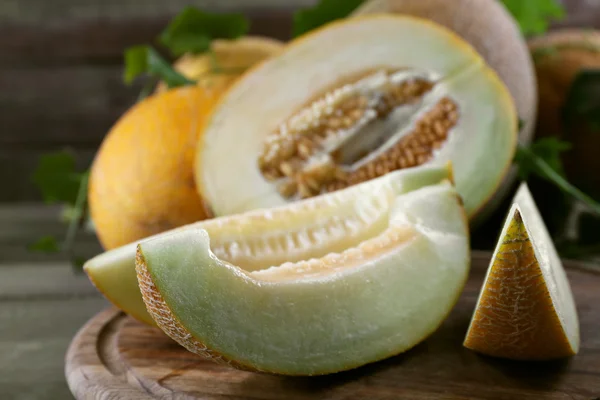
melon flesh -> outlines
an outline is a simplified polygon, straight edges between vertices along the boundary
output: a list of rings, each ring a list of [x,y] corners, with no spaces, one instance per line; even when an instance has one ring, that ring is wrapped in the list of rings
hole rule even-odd
[[[395,189],[393,182],[399,172],[353,187],[366,189],[349,205],[358,220],[359,242],[350,238],[345,249],[325,251],[313,258],[276,264],[265,263],[259,271],[246,271],[244,266],[225,261],[213,251],[214,240],[205,229],[190,228],[141,243],[138,247],[137,270],[141,291],[149,311],[161,329],[192,352],[242,368],[291,375],[319,375],[345,370],[386,358],[410,349],[434,332],[448,314],[458,298],[467,277],[470,260],[466,218],[455,189],[448,181],[407,192]],[[349,197],[334,193],[313,199],[312,206],[322,203],[334,204]],[[320,220],[336,220],[339,214],[336,208],[319,210]],[[300,217],[311,200],[288,206]],[[265,210],[264,218],[275,221],[276,216]],[[304,223],[313,224],[312,218],[306,218]]]
[[[388,204],[394,196],[412,191],[425,186],[437,184],[446,179],[452,179],[451,168],[447,166],[427,166],[398,171],[391,175],[343,190],[323,199],[312,198],[292,206],[273,209],[268,212],[257,210],[245,214],[206,220],[153,236],[144,240],[162,237],[174,231],[179,231],[193,227],[205,230],[210,235],[212,251],[221,259],[239,266],[248,271],[258,270],[287,262],[292,262],[321,257],[331,252],[339,252],[358,244],[367,236],[373,236],[381,232],[387,221]],[[142,322],[154,324],[144,305],[135,274],[135,256],[137,242],[100,254],[85,263],[84,268],[90,279],[104,296],[116,306]],[[374,192],[387,196],[373,196]],[[363,200],[364,195],[369,195],[368,200]],[[382,189],[389,186],[393,189]]]
[[[473,48],[449,30],[426,20],[400,15],[357,17],[330,24],[291,43],[278,55],[256,67],[238,80],[224,96],[206,124],[197,152],[195,174],[198,188],[216,215],[228,215],[259,208],[279,206],[290,202],[260,170],[258,161],[268,134],[277,129],[298,111],[311,104],[319,93],[326,93],[348,77],[385,69],[405,71],[407,80],[422,75],[434,83],[432,90],[425,94],[418,106],[408,105],[379,123],[382,129],[388,130],[401,137],[416,128],[424,112],[444,98],[450,98],[458,109],[459,118],[442,147],[433,152],[433,158],[427,162],[438,166],[451,160],[454,170],[456,187],[462,198],[468,215],[473,216],[491,197],[503,178],[512,160],[516,143],[517,119],[513,100],[504,85]]]
[[[487,355],[518,360],[544,360],[575,355],[579,348],[579,325],[576,307],[567,276],[546,227],[528,188],[524,182],[519,189],[506,219],[499,241],[492,258],[464,344],[466,347]]]

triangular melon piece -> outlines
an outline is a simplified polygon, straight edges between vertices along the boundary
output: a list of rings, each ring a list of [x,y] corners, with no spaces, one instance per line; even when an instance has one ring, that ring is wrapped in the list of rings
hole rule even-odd
[[[517,360],[542,360],[566,357],[576,354],[579,348],[579,323],[575,304],[568,279],[554,245],[527,185],[523,182],[517,193],[507,218],[488,270],[464,344],[468,348],[487,355]]]
[[[365,188],[351,206],[356,223],[350,224],[362,231],[359,241],[348,241],[347,246],[314,257],[272,265],[272,267],[251,272],[215,255],[213,237],[204,229],[190,228],[141,243],[138,247],[136,266],[141,291],[148,310],[161,329],[190,351],[240,368],[292,375],[319,375],[350,369],[406,351],[425,339],[441,324],[459,297],[466,279],[470,262],[467,220],[455,188],[447,181],[406,192],[394,190],[393,179],[402,176],[392,173],[383,177],[383,186],[376,187],[378,179],[348,189]],[[335,220],[325,237],[332,235],[336,224],[341,227],[348,219],[339,219],[340,211],[321,208],[320,220]],[[342,191],[314,198],[311,208],[320,204],[331,204],[347,196]],[[289,217],[302,216],[307,203],[298,202],[284,208]],[[257,236],[248,230],[246,237],[240,236],[239,244],[244,245]],[[230,218],[231,227],[237,226],[244,216]],[[371,224],[378,220],[376,229],[362,230],[362,226]],[[309,217],[297,224],[312,224]]]

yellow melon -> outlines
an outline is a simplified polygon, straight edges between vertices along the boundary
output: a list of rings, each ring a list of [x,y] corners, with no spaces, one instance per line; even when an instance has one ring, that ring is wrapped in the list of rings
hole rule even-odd
[[[111,249],[172,228],[206,218],[208,215],[194,184],[193,165],[195,146],[205,118],[217,100],[218,94],[194,86],[173,90],[150,97],[135,105],[122,116],[107,135],[98,152],[92,166],[88,194],[91,214],[99,240],[106,249]],[[152,193],[147,192],[152,187]]]
[[[226,89],[244,72],[250,67],[276,54],[283,49],[284,43],[275,39],[256,36],[248,36],[233,40],[215,40],[212,44],[213,54],[205,53],[197,55],[191,54],[185,54],[174,63],[174,69],[191,80],[197,81],[198,85],[210,90],[220,93]],[[163,92],[168,89],[162,81],[157,88],[157,92]]]

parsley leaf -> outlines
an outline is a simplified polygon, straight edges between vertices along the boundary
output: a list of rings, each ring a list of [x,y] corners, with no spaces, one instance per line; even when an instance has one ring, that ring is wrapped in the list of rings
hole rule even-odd
[[[190,6],[184,9],[181,13],[174,17],[167,27],[162,33],[159,38],[160,43],[167,47],[175,56],[179,56],[185,53],[201,53],[209,50],[212,40],[217,38],[230,39],[234,39],[246,34],[249,28],[249,21],[241,14],[213,14],[202,11]]]
[[[300,10],[295,13],[293,19],[293,35],[298,36],[335,20],[343,18],[347,16],[365,1],[363,0],[321,0],[318,4],[311,8]]]
[[[195,84],[195,82],[187,78],[176,71],[172,67],[152,46],[141,45],[128,48],[125,52],[125,62],[124,81],[129,84],[136,78],[141,75],[146,73],[150,75],[161,79],[166,82],[169,88],[187,85]]]
[[[584,204],[593,212],[600,216],[600,204],[567,181],[562,172],[562,166],[558,154],[566,149],[569,145],[554,138],[537,140],[547,142],[540,146],[538,142],[529,147],[519,146],[516,153],[515,161],[519,167],[519,174],[522,179],[527,179],[530,174],[534,174],[554,184],[565,193],[570,195]]]
[[[34,173],[32,179],[41,192],[45,202],[49,204],[60,202],[65,202],[71,205],[75,203],[81,179],[81,174],[75,171],[75,161],[73,155],[67,151],[62,151],[42,156]]]
[[[524,35],[528,35],[541,34],[547,31],[549,22],[553,20],[559,20],[563,18],[565,14],[564,7],[556,0],[502,0],[507,9],[514,17],[518,23]]]
[[[564,170],[560,154],[561,153],[571,148],[570,143],[558,140],[557,138],[552,137],[539,139],[528,147],[530,148],[518,147],[515,159],[519,167],[519,175],[521,179],[526,180],[532,174],[541,175],[540,171],[534,160],[530,155],[532,155],[543,160],[559,175],[564,176]]]
[[[43,236],[33,243],[28,246],[28,250],[34,252],[52,253],[56,253],[60,251],[60,248],[56,239],[54,236]]]
[[[564,125],[567,127],[584,120],[593,130],[600,130],[600,70],[583,70],[578,73],[569,90],[562,110],[562,117]]]

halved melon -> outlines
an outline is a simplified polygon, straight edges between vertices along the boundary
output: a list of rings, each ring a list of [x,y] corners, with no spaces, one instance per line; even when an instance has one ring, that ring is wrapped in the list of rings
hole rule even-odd
[[[227,215],[258,208],[272,207],[337,190],[383,175],[391,171],[424,164],[439,164],[452,161],[458,191],[463,198],[468,215],[473,216],[486,202],[495,191],[511,163],[516,143],[517,120],[513,100],[503,84],[472,47],[452,32],[430,21],[412,17],[395,15],[375,15],[334,22],[289,44],[280,54],[266,61],[243,76],[224,94],[205,127],[197,152],[195,174],[198,188],[216,215]]]
[[[365,237],[374,235],[381,230],[385,223],[393,197],[425,186],[437,184],[446,179],[451,179],[451,168],[447,166],[426,166],[399,171],[392,175],[344,190],[322,199],[314,198],[298,205],[286,206],[268,211],[258,210],[241,215],[206,220],[175,229],[179,231],[193,227],[204,230],[210,234],[212,250],[220,259],[242,266],[245,270],[252,271],[288,262],[295,262],[312,258],[319,258],[331,252],[339,252],[359,244]],[[137,319],[150,324],[154,324],[143,303],[135,273],[135,254],[138,241],[99,255],[86,262],[84,268],[90,279],[104,296],[116,306]],[[148,239],[163,237],[166,233],[161,233]]]
[[[439,326],[456,302],[466,279],[470,262],[467,220],[455,188],[448,182],[422,187],[406,184],[403,172],[396,172],[362,185],[270,211],[230,218],[229,225],[240,233],[239,239],[223,248],[218,238],[199,228],[189,228],[138,244],[136,267],[141,291],[148,310],[158,324],[168,335],[194,353],[242,368],[291,375],[320,375],[350,369],[406,351],[425,339]],[[274,258],[263,259],[263,253],[271,254],[275,248],[288,255],[275,262]],[[231,256],[240,253],[255,256],[236,260]],[[310,255],[298,248],[311,248]]]
[[[579,325],[576,307],[567,277],[558,254],[526,184],[522,184],[515,197],[490,264],[464,344],[469,348],[484,354],[504,358],[524,360],[544,360],[575,355],[579,348]]]

